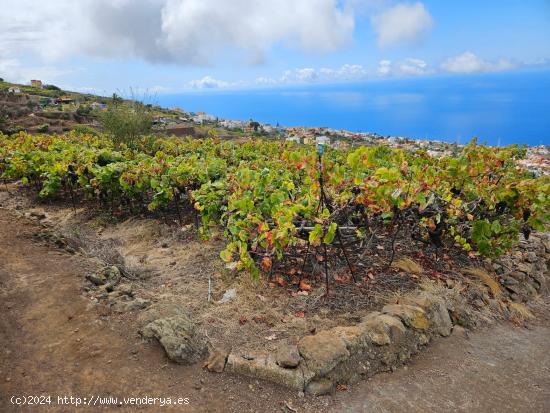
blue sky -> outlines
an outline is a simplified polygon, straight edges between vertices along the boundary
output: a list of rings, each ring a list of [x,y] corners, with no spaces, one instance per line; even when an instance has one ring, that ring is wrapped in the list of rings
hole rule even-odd
[[[367,81],[378,79],[422,76],[465,75],[486,72],[513,71],[550,66],[550,0],[511,1],[482,1],[306,0],[74,0],[0,0],[0,77],[21,83],[36,78],[75,90],[111,93],[115,90],[160,93],[174,93],[189,90],[243,89],[308,84]]]

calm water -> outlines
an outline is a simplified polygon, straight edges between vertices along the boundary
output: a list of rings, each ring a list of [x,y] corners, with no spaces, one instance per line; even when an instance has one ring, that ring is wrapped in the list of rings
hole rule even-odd
[[[474,136],[490,144],[525,143],[531,145],[550,144],[550,71],[530,71],[532,72],[491,74],[455,77],[431,77],[396,80],[382,80],[353,84],[240,91],[212,91],[158,96],[156,100],[163,106],[180,107],[188,111],[204,111],[223,118],[244,120],[252,118],[259,121],[287,126],[323,126],[354,131],[370,131],[385,135],[395,135],[429,139],[436,139],[464,143]]]

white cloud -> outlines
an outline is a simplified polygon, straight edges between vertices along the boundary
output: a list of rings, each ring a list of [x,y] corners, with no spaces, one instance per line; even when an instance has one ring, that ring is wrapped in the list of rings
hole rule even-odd
[[[379,46],[384,47],[400,44],[411,44],[430,31],[433,25],[433,19],[421,1],[413,4],[408,4],[404,3],[396,5],[371,18],[372,25],[378,37],[378,42]]]
[[[381,60],[379,63],[378,69],[377,71],[380,76],[385,76],[390,75],[392,70],[391,61],[389,60]]]
[[[402,61],[393,63],[389,60],[380,60],[377,71],[378,75],[383,76],[413,76],[426,75],[432,73],[432,71],[426,62],[420,59],[413,58],[409,58]]]
[[[110,58],[140,58],[151,62],[174,63],[189,65],[208,65],[229,50],[244,53],[248,61],[260,61],[269,48],[276,44],[282,44],[308,52],[328,52],[339,48],[351,41],[355,22],[353,10],[338,0],[282,0],[272,1],[240,0],[58,0],[51,2],[40,0],[3,0],[0,18],[0,49],[15,54],[21,51],[31,51],[52,60],[75,55],[87,55]]]
[[[323,68],[319,71],[322,77],[329,80],[343,81],[348,80],[357,80],[365,78],[367,76],[367,72],[365,68],[361,65],[355,64],[345,64],[339,68],[335,70],[331,69]]]
[[[189,84],[192,88],[197,89],[209,89],[224,88],[230,86],[229,82],[218,80],[210,76],[204,76],[202,79],[189,81]]]
[[[299,68],[291,70],[285,70],[280,78],[266,77],[260,77],[256,79],[255,84],[260,85],[298,84],[301,83],[322,83],[361,80],[367,78],[367,71],[362,65],[352,64],[345,64],[336,69],[326,68]]]
[[[420,59],[410,58],[399,64],[399,70],[402,74],[407,75],[423,75],[428,73],[428,67],[426,62]]]
[[[467,51],[459,55],[446,59],[441,65],[442,70],[453,73],[465,73],[463,74],[486,72],[493,72],[509,70],[516,68],[518,66],[514,62],[508,59],[502,59],[492,62],[481,58],[469,51]]]
[[[277,80],[270,77],[261,76],[257,78],[256,77],[255,83],[258,85],[265,85],[263,86],[273,85],[277,84]]]
[[[53,82],[55,81],[64,75],[72,73],[76,70],[72,69],[59,68],[49,65],[24,65],[19,59],[6,57],[0,54],[0,77],[16,83],[28,83],[31,78],[35,78],[42,79],[47,82]]]

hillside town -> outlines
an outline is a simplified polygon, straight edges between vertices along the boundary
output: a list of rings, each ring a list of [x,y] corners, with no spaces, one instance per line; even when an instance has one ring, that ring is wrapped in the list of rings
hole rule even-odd
[[[326,127],[317,127],[272,125],[251,119],[247,120],[224,119],[205,112],[192,112],[177,108],[168,109],[152,104],[147,104],[153,115],[152,122],[154,131],[158,133],[199,137],[216,136],[222,139],[246,139],[252,137],[286,141],[304,145],[322,144],[337,149],[347,149],[359,146],[385,145],[410,150],[424,150],[430,155],[435,157],[451,155],[464,145],[436,140],[417,139],[401,136],[382,135],[375,132],[357,132]],[[64,91],[56,86],[46,84],[38,79],[33,79],[26,85],[19,85],[0,81],[0,120],[7,124],[11,121],[12,131],[22,130],[39,133],[54,133],[65,132],[75,129],[86,130],[86,128],[97,129],[99,125],[94,114],[104,111],[117,99],[123,100],[114,93],[112,98]],[[537,175],[550,175],[550,148],[547,144],[527,148],[527,156],[521,163],[525,168]]]

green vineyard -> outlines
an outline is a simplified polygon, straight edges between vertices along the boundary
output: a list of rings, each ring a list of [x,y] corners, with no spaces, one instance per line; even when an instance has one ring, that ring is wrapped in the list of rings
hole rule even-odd
[[[282,261],[287,252],[299,247],[307,254],[312,248],[326,251],[337,242],[347,258],[365,257],[364,251],[374,247],[373,239],[390,239],[389,263],[395,254],[394,243],[397,236],[406,237],[434,248],[454,248],[470,255],[497,256],[510,249],[520,233],[528,239],[531,230],[544,231],[550,219],[550,180],[548,176],[536,177],[520,168],[517,162],[526,152],[520,147],[488,147],[473,141],[450,156],[435,158],[422,151],[414,152],[382,146],[357,148],[347,151],[328,149],[321,158],[314,148],[285,142],[253,141],[242,143],[226,141],[144,137],[133,149],[124,146],[116,148],[105,135],[70,134],[57,136],[21,134],[10,136],[0,134],[0,175],[4,181],[19,180],[23,184],[38,191],[40,197],[66,200],[73,203],[97,205],[114,213],[135,214],[147,211],[172,214],[181,221],[195,212],[200,234],[206,238],[213,227],[223,228],[227,244],[220,256],[223,260],[258,277],[260,271],[269,272],[275,260]],[[355,251],[353,257],[347,257],[346,249]]]

